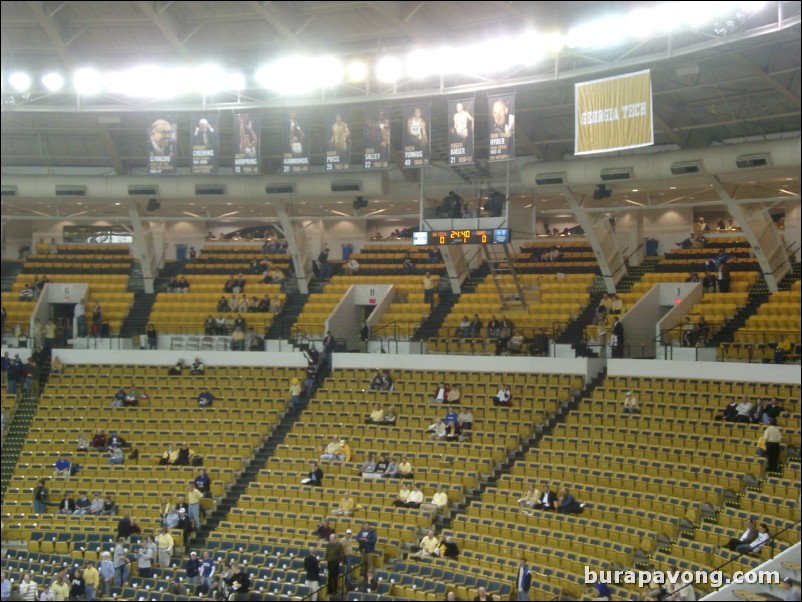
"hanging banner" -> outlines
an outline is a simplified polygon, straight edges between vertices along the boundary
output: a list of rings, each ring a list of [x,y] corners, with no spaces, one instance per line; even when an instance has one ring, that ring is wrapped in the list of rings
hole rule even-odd
[[[349,123],[351,119],[351,112],[347,109],[343,109],[335,112],[329,112],[326,117],[327,131],[328,138],[326,156],[326,171],[341,171],[350,169],[351,151],[351,136]]]
[[[391,143],[389,115],[390,117],[390,107],[380,108],[367,108],[365,115],[365,130],[364,168],[368,170],[373,169],[389,169]]]
[[[579,155],[613,151],[642,147],[654,144],[654,135],[650,70],[644,70],[639,72],[575,84],[576,121],[575,126],[575,154]]]
[[[163,115],[154,120],[150,125],[147,133],[148,139],[147,145],[148,151],[147,174],[152,175],[174,175],[177,171],[177,160],[176,156],[177,140],[177,119],[175,115]]]
[[[404,126],[402,139],[404,166],[408,168],[418,168],[428,166],[430,161],[430,142],[429,129],[431,121],[431,102],[425,102],[416,104],[407,105],[403,107],[404,121]]]
[[[474,164],[474,99],[464,99],[448,102],[448,112],[450,116],[449,139],[449,165],[455,165]]]
[[[261,130],[261,114],[241,113],[234,115],[233,133],[234,157],[234,174],[258,175],[260,171],[259,159],[260,155],[260,141],[259,134]]]
[[[514,133],[515,117],[515,93],[488,96],[489,130],[489,147],[488,162],[494,162],[508,161],[515,158],[515,137]]]
[[[283,173],[305,173],[309,171],[309,158],[308,145],[306,135],[306,130],[305,115],[295,111],[290,111],[285,114],[282,130],[283,130]]]
[[[218,174],[219,158],[219,141],[218,137],[219,125],[219,114],[193,113],[191,119],[192,128],[191,132],[192,150],[192,174]]]

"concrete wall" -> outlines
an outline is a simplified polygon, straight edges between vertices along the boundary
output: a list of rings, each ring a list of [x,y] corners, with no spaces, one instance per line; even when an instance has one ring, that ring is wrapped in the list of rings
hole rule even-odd
[[[796,365],[754,364],[711,362],[647,361],[622,359],[607,361],[607,376],[635,376],[696,379],[703,380],[717,380],[773,383],[802,384],[802,373]]]

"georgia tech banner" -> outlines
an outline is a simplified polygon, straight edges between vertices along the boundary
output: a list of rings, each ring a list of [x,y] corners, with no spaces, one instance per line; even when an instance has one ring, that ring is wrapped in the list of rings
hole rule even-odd
[[[644,70],[639,72],[575,84],[576,123],[575,128],[575,154],[580,155],[620,150],[648,146],[654,144],[654,135],[650,70]]]

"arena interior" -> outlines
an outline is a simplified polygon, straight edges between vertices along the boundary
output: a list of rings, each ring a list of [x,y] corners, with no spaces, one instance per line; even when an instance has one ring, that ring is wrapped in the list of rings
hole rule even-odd
[[[800,350],[800,2],[92,2],[60,0],[2,4],[2,513],[2,600],[658,600],[800,600]],[[679,571],[693,583],[644,582]]]

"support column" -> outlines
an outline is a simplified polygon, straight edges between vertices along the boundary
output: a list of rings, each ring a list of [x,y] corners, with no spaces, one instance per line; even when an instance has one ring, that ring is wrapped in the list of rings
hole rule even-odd
[[[140,261],[145,293],[154,293],[154,283],[157,266],[154,266],[154,255],[146,239],[139,210],[135,200],[129,198],[128,205],[128,211],[132,226],[133,236],[132,250],[134,257]]]
[[[607,217],[602,215],[593,219],[584,211],[570,189],[566,186],[563,190],[563,195],[590,243],[600,267],[607,293],[616,293],[616,284],[619,280],[627,275],[627,271],[623,256],[618,247],[614,233]]]
[[[782,239],[764,203],[757,203],[742,207],[734,201],[717,177],[713,177],[713,186],[733,218],[741,228],[753,251],[759,264],[769,291],[775,293],[778,289],[778,284],[791,269],[790,262]]]
[[[288,244],[288,250],[293,263],[297,282],[298,291],[303,294],[308,294],[309,290],[309,272],[306,266],[311,266],[311,259],[306,248],[306,240],[303,231],[303,225],[299,222],[291,221],[288,214],[288,203],[282,200],[273,201],[273,204],[276,208],[282,229]]]

